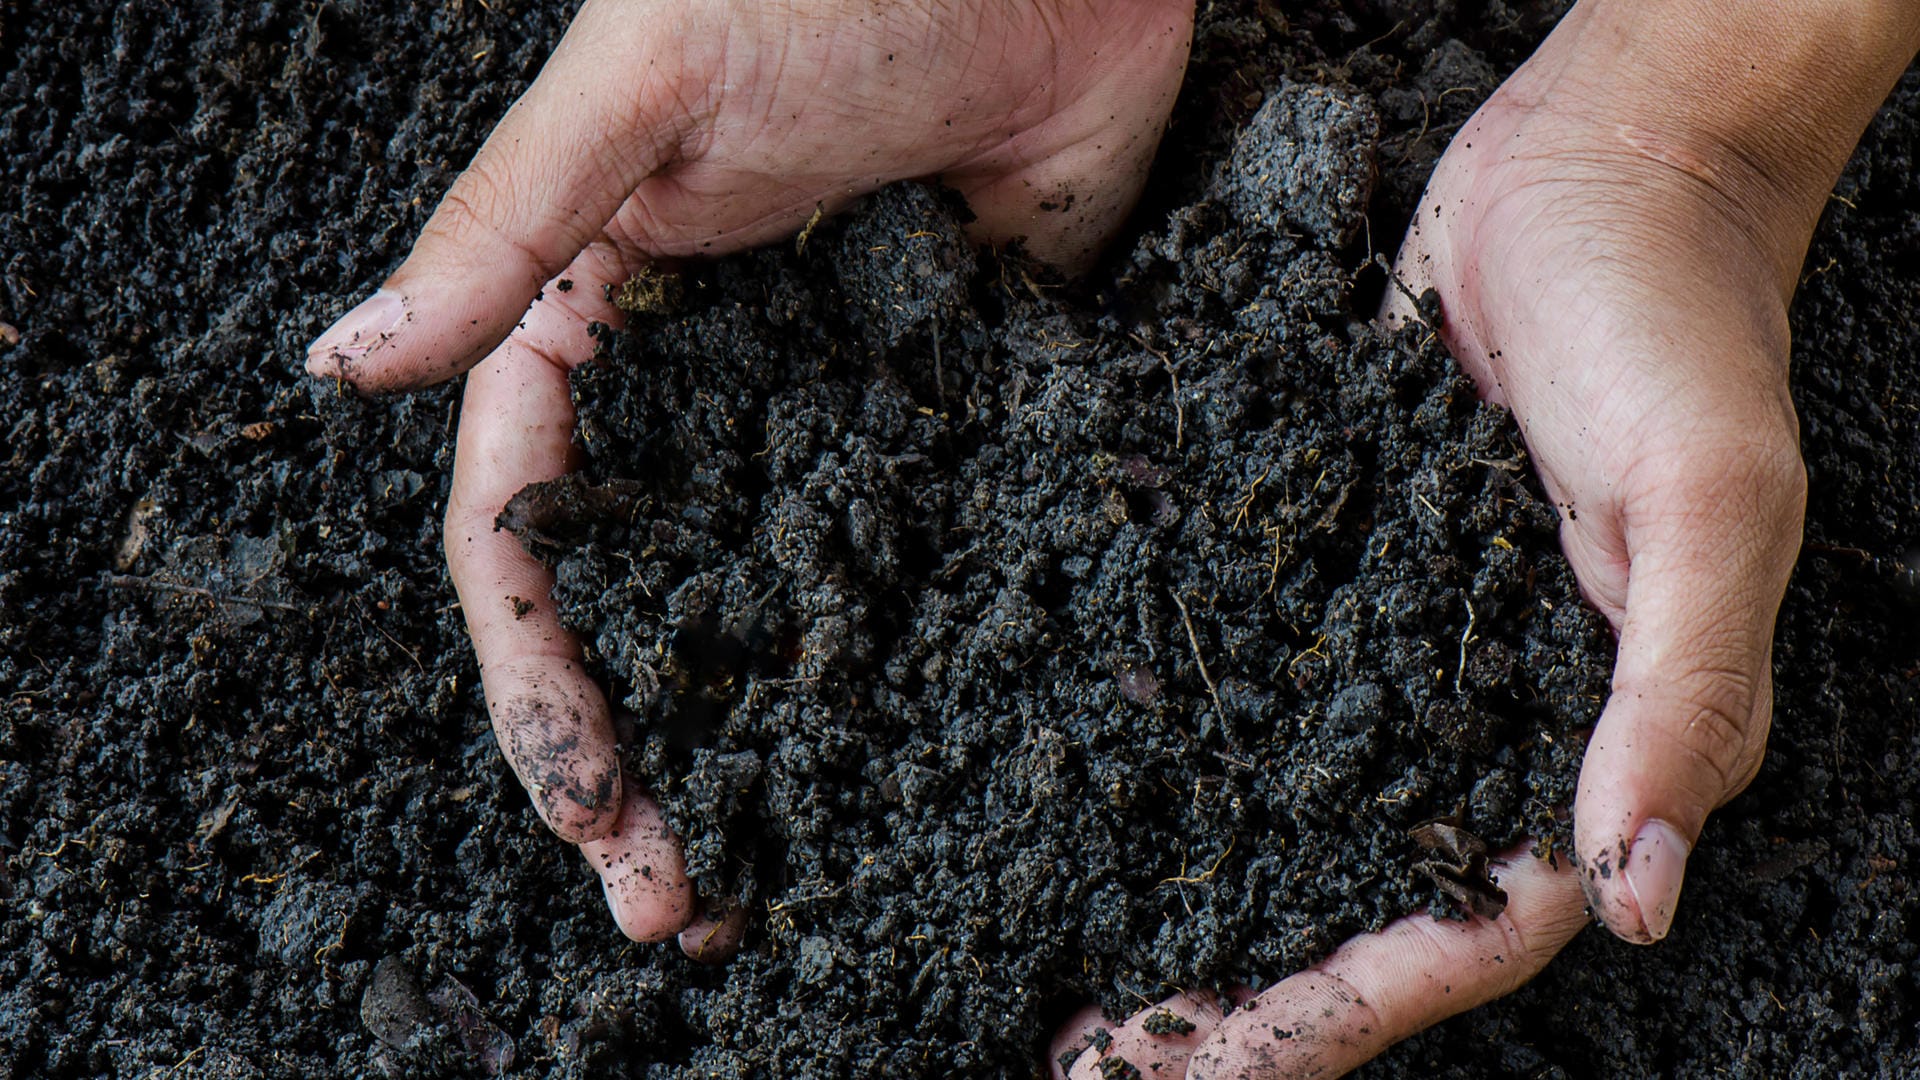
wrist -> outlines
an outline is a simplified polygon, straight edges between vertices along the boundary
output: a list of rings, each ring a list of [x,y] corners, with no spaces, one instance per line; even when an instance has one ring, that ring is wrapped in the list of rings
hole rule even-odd
[[[1790,283],[1831,188],[1873,115],[1920,48],[1920,3],[1892,0],[1581,0],[1529,63],[1547,65],[1551,109],[1586,113],[1585,120],[1610,124],[1626,149],[1702,182],[1737,214]]]

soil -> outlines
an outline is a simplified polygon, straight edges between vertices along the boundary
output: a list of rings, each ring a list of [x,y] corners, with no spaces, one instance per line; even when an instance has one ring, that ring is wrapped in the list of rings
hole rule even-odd
[[[1356,931],[1425,904],[1495,904],[1462,840],[1561,842],[1580,742],[1606,688],[1609,638],[1576,594],[1515,434],[1421,334],[1385,339],[1363,319],[1387,284],[1368,256],[1398,234],[1448,136],[1551,25],[1551,9],[1362,2],[1285,17],[1259,3],[1203,10],[1192,74],[1135,230],[1087,282],[1064,288],[1013,252],[970,252],[949,196],[903,185],[793,245],[681,270],[574,380],[589,467],[580,482],[526,493],[507,521],[561,572],[557,595],[632,721],[629,766],[656,786],[708,894],[745,897],[757,913],[742,956],[721,970],[618,937],[587,868],[543,829],[495,748],[438,549],[457,393],[363,402],[300,375],[305,341],[394,264],[442,190],[557,39],[567,13],[531,3],[283,7],[216,2],[0,13],[0,164],[18,207],[1,221],[0,394],[10,406],[0,521],[0,1075],[1033,1076],[1053,1023],[1088,997],[1127,1012],[1171,987],[1284,974]],[[1920,1069],[1915,793],[1920,787],[1917,388],[1920,384],[1920,77],[1910,74],[1839,183],[1794,307],[1795,383],[1812,483],[1807,545],[1781,620],[1773,749],[1754,787],[1708,825],[1672,939],[1640,950],[1590,931],[1525,991],[1397,1047],[1364,1076],[1909,1075]]]

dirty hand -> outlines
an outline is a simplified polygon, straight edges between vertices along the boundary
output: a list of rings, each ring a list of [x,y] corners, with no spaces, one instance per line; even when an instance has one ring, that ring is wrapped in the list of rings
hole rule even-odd
[[[588,854],[621,930],[637,940],[658,940],[678,932],[689,953],[722,953],[740,926],[699,923],[677,843],[650,797],[621,779],[608,706],[549,601],[552,577],[493,524],[497,512],[524,484],[551,479],[576,466],[567,372],[594,355],[588,324],[621,322],[603,294],[657,258],[719,254],[778,239],[892,180],[935,176],[968,197],[979,240],[1025,237],[1032,253],[1069,267],[1084,264],[1117,227],[1137,195],[1183,74],[1193,17],[1191,0],[911,3],[838,0],[744,6],[719,0],[587,0],[554,55],[447,194],[404,263],[375,294],[327,330],[309,350],[308,371],[371,392],[424,386],[473,369],[466,387],[445,537],[448,561],[479,660],[497,740],[548,825]]]
[[[1562,543],[1586,593],[1620,633],[1614,687],[1587,751],[1575,811],[1577,865],[1554,867],[1516,852],[1495,873],[1511,900],[1500,918],[1453,924],[1418,915],[1359,939],[1224,1016],[1216,997],[1181,995],[1160,1006],[1195,1026],[1184,1036],[1149,1035],[1150,1008],[1114,1030],[1106,1053],[1086,1051],[1065,1076],[1102,1077],[1100,1058],[1121,1055],[1147,1076],[1212,1080],[1341,1074],[1434,1022],[1510,991],[1537,973],[1586,921],[1587,905],[1616,935],[1641,944],[1665,937],[1674,918],[1687,860],[1708,814],[1742,790],[1759,767],[1771,712],[1770,651],[1773,624],[1800,541],[1806,482],[1787,382],[1787,308],[1811,234],[1834,180],[1866,124],[1920,46],[1920,7],[1904,0],[1744,0],[1713,6],[1673,0],[1585,0],[1458,134],[1433,177],[1400,255],[1398,274],[1415,292],[1437,289],[1445,318],[1439,334],[1489,397],[1511,406],[1563,520]],[[1393,295],[1388,321],[1412,317],[1413,305]],[[1056,1050],[1083,1046],[1072,1023]]]
[[[1498,918],[1463,921],[1420,914],[1400,919],[1378,933],[1354,937],[1321,962],[1260,992],[1182,992],[1114,1026],[1104,1023],[1097,1006],[1084,1009],[1060,1028],[1049,1053],[1052,1080],[1091,1080],[1134,1075],[1112,1064],[1117,1058],[1152,1080],[1275,1080],[1341,1076],[1398,1042],[1444,1019],[1509,993],[1538,973],[1587,923],[1578,876],[1563,859],[1552,865],[1520,849],[1489,861],[1489,874],[1509,899]]]
[[[1437,170],[1400,255],[1400,274],[1416,290],[1436,288],[1444,315],[1440,335],[1486,395],[1511,407],[1562,519],[1562,544],[1586,594],[1620,635],[1612,691],[1587,750],[1574,812],[1576,860],[1592,910],[1618,937],[1644,944],[1664,938],[1673,922],[1688,857],[1709,813],[1741,791],[1759,769],[1772,710],[1771,649],[1774,621],[1800,544],[1806,485],[1788,379],[1788,308],[1812,232],[1834,182],[1873,113],[1920,47],[1920,8],[1910,3],[1807,0],[1702,5],[1675,0],[1590,0],[1575,7],[1532,59],[1465,125]]]

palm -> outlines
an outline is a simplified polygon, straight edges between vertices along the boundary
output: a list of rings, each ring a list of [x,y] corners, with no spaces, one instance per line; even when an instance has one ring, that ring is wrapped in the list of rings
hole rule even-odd
[[[1619,934],[1641,942],[1665,936],[1683,858],[1709,812],[1742,789],[1759,767],[1772,708],[1768,657],[1774,615],[1798,546],[1805,484],[1787,381],[1787,309],[1798,261],[1723,194],[1744,184],[1737,162],[1705,158],[1566,95],[1546,106],[1535,91],[1552,79],[1551,54],[1522,70],[1470,121],[1436,172],[1401,255],[1401,273],[1443,297],[1446,343],[1488,396],[1511,406],[1563,521],[1562,543],[1587,595],[1622,635],[1614,692],[1587,755],[1576,813],[1576,841],[1594,910]],[[1657,869],[1635,847],[1647,822],[1671,825],[1665,845],[1681,854]],[[1631,862],[1627,890],[1606,884]]]

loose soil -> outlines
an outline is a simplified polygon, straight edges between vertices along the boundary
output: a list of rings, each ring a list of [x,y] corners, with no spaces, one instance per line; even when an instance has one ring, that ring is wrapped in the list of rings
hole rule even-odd
[[[1246,2],[1203,11],[1191,77],[1137,226],[1089,281],[1064,287],[1013,252],[974,253],[959,238],[964,209],[933,187],[899,186],[794,245],[683,269],[574,382],[588,467],[580,481],[528,491],[504,520],[561,574],[556,594],[632,723],[628,766],[658,789],[707,894],[744,897],[756,912],[743,955],[722,970],[619,938],[580,859],[544,832],[496,751],[438,548],[456,392],[362,402],[299,375],[304,342],[394,264],[444,187],[555,42],[566,12],[501,0],[407,8],[146,3],[0,14],[0,166],[18,205],[1,223],[0,374],[10,413],[0,512],[0,1075],[1033,1076],[1053,1023],[1087,998],[1125,1012],[1173,987],[1276,977],[1408,909],[1499,902],[1455,845],[1413,827],[1440,817],[1496,847],[1530,834],[1561,846],[1581,741],[1605,692],[1610,639],[1578,599],[1516,435],[1420,332],[1387,339],[1364,321],[1387,282],[1368,257],[1397,237],[1449,135],[1551,25],[1551,10],[1358,3],[1293,16]],[[1365,1076],[1908,1075],[1919,1069],[1914,792],[1920,789],[1920,598],[1913,554],[1919,517],[1920,77],[1909,75],[1838,186],[1794,309],[1795,382],[1812,482],[1807,546],[1782,615],[1772,751],[1755,785],[1708,826],[1673,938],[1649,950],[1586,933],[1530,988],[1392,1051]]]

